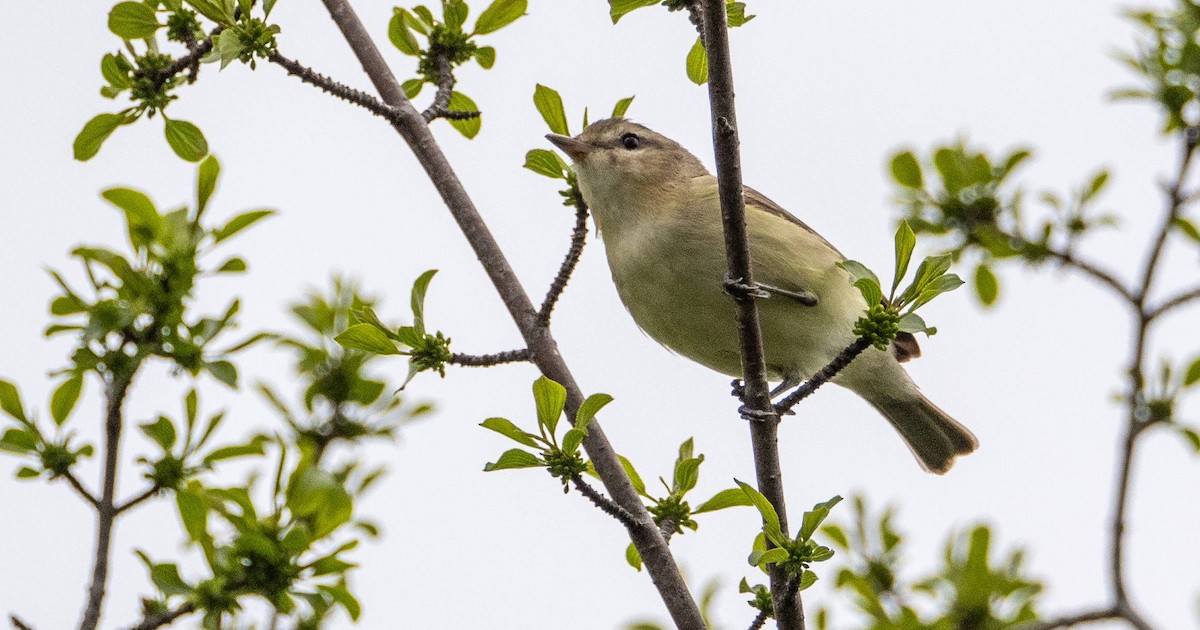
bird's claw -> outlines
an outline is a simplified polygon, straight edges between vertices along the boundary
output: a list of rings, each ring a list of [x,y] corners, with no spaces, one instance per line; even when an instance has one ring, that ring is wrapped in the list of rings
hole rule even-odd
[[[739,278],[735,278],[727,274],[723,280],[723,287],[725,291],[736,299],[744,300],[751,298],[765,299],[770,297],[770,293],[765,290],[757,284],[744,282],[744,279]]]
[[[737,398],[744,403],[745,401],[746,387],[744,381],[741,379],[736,378],[731,381],[731,395]]]
[[[752,422],[757,422],[778,421],[779,417],[774,408],[765,411],[751,408],[746,405],[741,405],[738,410],[740,416],[745,420]]]

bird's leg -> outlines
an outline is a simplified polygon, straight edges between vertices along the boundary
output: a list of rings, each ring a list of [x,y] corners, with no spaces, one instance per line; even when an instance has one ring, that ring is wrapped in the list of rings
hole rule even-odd
[[[739,414],[743,419],[748,421],[759,422],[771,420],[778,420],[778,415],[774,410],[774,406],[769,410],[764,411],[750,408],[745,402],[746,388],[742,379],[734,379],[731,383],[731,394],[736,397],[743,403],[738,410]],[[774,390],[770,395],[774,397]]]
[[[723,287],[725,291],[736,299],[741,300],[745,300],[751,298],[758,298],[762,299],[769,298],[770,294],[757,284],[747,283],[741,278],[734,278],[727,273],[723,281]]]
[[[773,399],[804,382],[803,379],[793,376],[787,376],[780,384],[770,391],[769,396]]]
[[[817,305],[819,300],[816,294],[802,288],[797,291],[786,290],[766,284],[758,283],[758,288],[769,294],[783,296],[794,300],[805,306],[812,307]]]

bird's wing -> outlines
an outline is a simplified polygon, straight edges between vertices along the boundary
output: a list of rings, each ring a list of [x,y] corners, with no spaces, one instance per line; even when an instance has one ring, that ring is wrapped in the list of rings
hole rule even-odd
[[[756,209],[777,216],[793,223],[816,236],[822,242],[842,258],[846,258],[840,251],[812,228],[761,193],[748,186],[744,186],[744,195],[747,208]]]

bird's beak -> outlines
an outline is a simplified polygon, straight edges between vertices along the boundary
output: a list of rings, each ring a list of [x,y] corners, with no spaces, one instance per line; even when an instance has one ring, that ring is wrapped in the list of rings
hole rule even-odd
[[[577,162],[581,161],[597,147],[587,142],[571,137],[555,134],[547,134],[545,137],[555,145],[569,155],[573,160]]]

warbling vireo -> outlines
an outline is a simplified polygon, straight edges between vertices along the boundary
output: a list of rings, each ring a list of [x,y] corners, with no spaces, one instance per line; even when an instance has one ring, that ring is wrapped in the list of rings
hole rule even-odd
[[[733,299],[723,289],[726,261],[717,181],[697,158],[675,142],[647,128],[619,117],[594,122],[575,138],[551,134],[546,137],[573,159],[580,189],[595,218],[619,296],[641,329],[666,347],[716,371],[736,377],[742,373]],[[795,384],[817,372],[855,340],[851,329],[868,306],[847,272],[836,265],[846,257],[812,229],[757,191],[745,189],[747,227],[755,280],[772,295],[758,303],[769,378]],[[974,451],[978,444],[972,433],[924,397],[899,363],[920,354],[914,337],[906,334],[897,339],[889,353],[870,347],[832,380],[864,398],[891,422],[925,469],[940,474],[949,470],[956,456]]]

